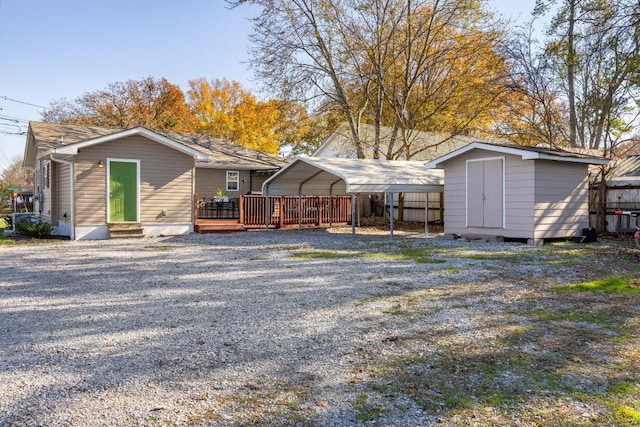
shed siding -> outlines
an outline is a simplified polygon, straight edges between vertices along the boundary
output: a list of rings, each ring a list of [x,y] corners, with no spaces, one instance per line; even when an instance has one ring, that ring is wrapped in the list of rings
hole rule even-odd
[[[535,167],[535,179],[536,185],[534,218],[536,227],[535,238],[540,239],[549,238],[572,237],[581,234],[581,230],[588,227],[588,199],[589,195],[588,180],[588,165],[584,164],[562,163],[538,160]]]
[[[108,142],[81,150],[77,157],[76,168],[76,223],[81,225],[90,224],[103,224],[107,222],[106,213],[106,158],[119,159],[140,160],[140,219],[143,224],[171,224],[192,222],[192,201],[193,185],[192,172],[194,161],[192,157],[138,135],[115,141]],[[101,159],[104,163],[105,167],[99,168],[98,163]],[[159,215],[163,210],[167,215]]]
[[[516,238],[532,238],[534,225],[533,216],[535,187],[534,182],[534,165],[532,161],[523,161],[519,156],[499,154],[505,158],[505,190],[504,194],[505,202],[505,228],[466,227],[466,161],[487,158],[496,157],[496,153],[483,150],[473,150],[446,163],[446,171],[444,191],[445,225],[445,233],[452,234],[485,234],[506,236]]]

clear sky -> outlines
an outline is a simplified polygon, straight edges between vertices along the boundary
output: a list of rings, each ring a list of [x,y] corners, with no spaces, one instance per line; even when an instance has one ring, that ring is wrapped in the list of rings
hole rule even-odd
[[[62,98],[74,99],[86,92],[100,90],[112,82],[141,79],[149,76],[162,77],[186,90],[190,79],[205,77],[209,79],[224,78],[237,81],[254,92],[256,85],[248,68],[248,36],[251,30],[250,18],[255,10],[246,6],[230,10],[222,0],[0,0],[0,171],[8,166],[15,157],[23,154],[26,135],[11,135],[26,132],[28,120],[40,120],[41,106],[47,107],[52,100]],[[488,0],[489,7],[505,18],[521,22],[529,20],[536,0]]]

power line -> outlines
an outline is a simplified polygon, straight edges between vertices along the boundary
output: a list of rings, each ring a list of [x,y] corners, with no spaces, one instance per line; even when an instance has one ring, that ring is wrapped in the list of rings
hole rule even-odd
[[[30,122],[28,121],[30,120],[21,118],[10,116],[0,114],[0,120],[9,121],[16,123],[22,122],[26,123]]]
[[[44,109],[49,110],[50,108],[31,103],[14,99],[10,98],[6,96],[0,96],[0,99],[4,99],[4,100],[22,104],[35,107]]]

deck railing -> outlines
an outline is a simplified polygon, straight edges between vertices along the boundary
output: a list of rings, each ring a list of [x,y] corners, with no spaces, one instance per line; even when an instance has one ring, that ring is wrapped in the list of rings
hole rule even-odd
[[[240,222],[247,227],[265,227],[265,214],[269,220],[269,227],[318,226],[349,223],[351,219],[351,196],[304,196],[300,197],[294,196],[271,196],[267,197],[254,195],[248,195],[241,198],[240,207]],[[267,203],[267,207],[265,211],[265,203]]]
[[[196,193],[194,197],[194,220],[236,219],[247,228],[265,227],[265,214],[268,219],[269,227],[275,228],[299,226],[321,226],[339,224],[346,224],[351,222],[351,196],[275,196],[247,195],[227,202],[201,199]]]
[[[240,209],[240,203],[239,199],[220,199],[216,200],[214,199],[208,200],[198,199],[196,194],[195,203],[195,210],[196,208],[195,217],[198,219],[236,219],[240,218],[239,207]]]

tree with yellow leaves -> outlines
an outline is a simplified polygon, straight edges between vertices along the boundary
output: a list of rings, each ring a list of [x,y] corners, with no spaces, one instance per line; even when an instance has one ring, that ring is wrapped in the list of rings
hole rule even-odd
[[[189,81],[190,89],[188,93],[189,103],[197,119],[197,132],[234,142],[247,147],[276,155],[282,144],[294,145],[308,137],[311,119],[307,116],[306,111],[300,104],[283,102],[275,100],[260,101],[237,82],[224,79],[217,79],[210,81],[200,78]]]

